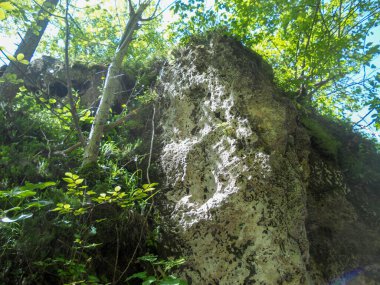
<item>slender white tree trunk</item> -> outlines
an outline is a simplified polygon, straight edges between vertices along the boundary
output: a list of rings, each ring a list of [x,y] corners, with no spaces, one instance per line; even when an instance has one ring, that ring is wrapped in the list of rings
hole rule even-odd
[[[144,1],[135,12],[132,6],[131,1],[129,1],[130,11],[130,17],[121,40],[118,48],[108,70],[100,103],[96,113],[87,144],[84,150],[84,156],[82,166],[86,166],[94,163],[96,164],[99,153],[99,145],[104,132],[105,125],[109,116],[109,111],[114,100],[115,94],[117,91],[118,83],[117,78],[120,74],[123,60],[126,54],[134,33],[138,28],[139,23],[142,19],[142,15],[146,8],[147,8],[151,1]]]

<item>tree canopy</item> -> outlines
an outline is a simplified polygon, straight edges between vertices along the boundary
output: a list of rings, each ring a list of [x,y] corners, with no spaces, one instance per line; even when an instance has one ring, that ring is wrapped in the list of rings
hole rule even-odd
[[[307,102],[325,113],[347,119],[344,114],[353,114],[346,111],[358,111],[366,107],[371,111],[374,127],[379,128],[378,120],[379,98],[378,90],[380,77],[378,67],[372,62],[379,54],[379,40],[371,36],[378,29],[380,14],[380,4],[376,1],[324,1],[316,0],[292,1],[216,1],[213,6],[205,6],[204,1],[193,0],[186,3],[178,2],[175,9],[182,16],[177,23],[180,27],[181,34],[188,35],[214,27],[222,27],[229,34],[238,38],[247,46],[256,51],[272,64],[279,84],[283,89],[291,92],[296,99]],[[189,19],[190,23],[184,22],[185,18]]]
[[[155,56],[165,54],[173,44],[190,36],[218,28],[242,41],[245,45],[256,51],[272,64],[279,86],[289,92],[298,101],[306,101],[324,112],[341,118],[363,109],[370,112],[372,126],[378,129],[378,94],[379,72],[373,61],[379,55],[379,42],[372,35],[378,28],[380,8],[378,1],[326,1],[316,0],[294,1],[212,1],[191,0],[161,3],[160,9],[166,9],[165,19],[161,16],[152,21],[143,23],[127,55],[129,63],[139,64]],[[70,14],[71,28],[69,53],[72,60],[80,60],[97,63],[107,63],[111,61],[115,51],[125,23],[128,8],[125,1],[70,1],[71,10]],[[40,7],[39,1],[6,1],[3,5],[2,19],[9,24],[1,28],[4,33],[22,35],[26,28],[35,25],[32,19]],[[64,6],[62,2],[57,10],[58,15],[49,18],[53,27],[50,33],[44,36],[38,48],[39,54],[45,54],[48,49],[51,56],[62,57],[64,48],[64,25],[63,16]],[[171,17],[177,19],[164,29],[161,23]],[[153,4],[149,9],[155,9]]]

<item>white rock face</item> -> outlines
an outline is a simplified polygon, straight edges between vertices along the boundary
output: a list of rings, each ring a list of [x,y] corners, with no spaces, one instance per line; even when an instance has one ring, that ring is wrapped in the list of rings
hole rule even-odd
[[[308,136],[297,126],[294,109],[278,93],[272,81],[271,69],[260,57],[248,51],[235,42],[223,37],[214,37],[208,44],[194,45],[179,52],[175,60],[165,67],[160,78],[161,113],[159,121],[162,150],[160,154],[160,162],[167,189],[166,195],[168,206],[171,210],[169,219],[180,231],[175,237],[182,246],[181,252],[185,255],[187,262],[181,273],[191,284],[310,284],[307,268],[309,261],[309,246],[305,228],[306,206],[306,182],[309,171],[307,162]]]

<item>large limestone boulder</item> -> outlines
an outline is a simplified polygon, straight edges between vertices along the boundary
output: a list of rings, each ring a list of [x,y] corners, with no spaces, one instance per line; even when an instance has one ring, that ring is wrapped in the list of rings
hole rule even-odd
[[[306,193],[309,170],[307,161],[309,140],[305,132],[297,124],[296,113],[292,105],[282,98],[272,81],[272,69],[257,55],[249,51],[233,40],[216,36],[209,42],[192,45],[178,52],[173,60],[163,69],[160,80],[161,100],[159,125],[162,149],[159,157],[167,189],[166,196],[169,205],[166,212],[178,230],[176,237],[178,243],[184,245],[179,250],[188,260],[181,274],[192,284],[308,284],[309,244],[305,229],[306,207]]]
[[[302,120],[293,106],[274,85],[271,68],[256,54],[251,52],[235,41],[223,36],[213,35],[211,39],[195,42],[173,54],[173,59],[168,62],[161,72],[158,87],[159,98],[157,122],[158,128],[156,137],[159,174],[156,179],[161,180],[163,196],[160,201],[162,218],[166,225],[161,249],[168,255],[185,256],[187,263],[177,272],[191,284],[333,284],[350,280],[356,284],[378,284],[379,256],[380,252],[378,218],[375,211],[369,211],[363,201],[373,200],[374,205],[380,205],[379,192],[380,179],[371,181],[372,188],[363,188],[360,183],[350,184],[336,154],[329,156],[314,143],[317,139],[301,124]],[[378,159],[371,167],[380,173],[380,164]]]

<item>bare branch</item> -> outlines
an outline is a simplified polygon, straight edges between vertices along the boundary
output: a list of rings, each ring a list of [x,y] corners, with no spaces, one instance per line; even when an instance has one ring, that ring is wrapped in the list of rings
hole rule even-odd
[[[352,126],[353,128],[358,125],[368,117],[375,109],[376,108],[371,108],[363,117]]]
[[[155,7],[154,11],[151,16],[146,19],[142,18],[141,21],[150,21],[156,18],[156,16],[155,16],[157,12],[160,2],[160,0],[158,0]]]
[[[132,0],[128,0],[129,8],[129,13],[131,16],[135,14],[135,11],[133,5]]]
[[[80,147],[81,145],[82,147],[82,143],[81,142],[77,142],[77,143],[66,149],[62,151],[55,151],[53,154],[66,156],[68,154],[74,150]]]
[[[145,19],[141,19],[141,21],[150,21],[158,18],[159,17],[172,6],[178,2],[182,1],[181,0],[177,0],[175,1],[174,1],[166,7],[159,13],[156,16],[155,13],[157,12],[157,8],[159,4],[157,4],[156,7],[155,11],[149,18]],[[161,0],[159,0],[158,3],[160,3]]]
[[[119,119],[114,122],[107,124],[104,128],[105,132],[107,132],[115,128],[116,127],[120,126],[125,123],[126,120],[133,116],[137,114],[140,109],[139,108],[131,111],[126,115]]]

